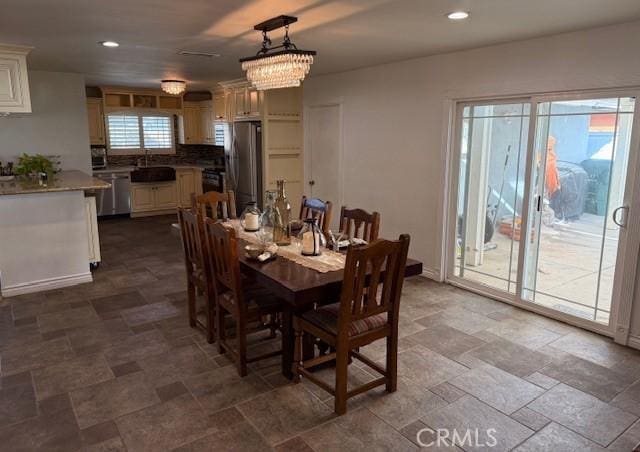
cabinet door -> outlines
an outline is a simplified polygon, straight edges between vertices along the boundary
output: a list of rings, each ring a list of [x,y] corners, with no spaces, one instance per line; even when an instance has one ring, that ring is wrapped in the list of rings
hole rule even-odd
[[[183,111],[183,134],[184,144],[197,144],[201,143],[200,107],[197,105],[190,104],[190,105],[185,104]]]
[[[215,95],[213,100],[213,104],[215,120],[226,120],[226,113],[225,96],[225,92],[220,92]]]
[[[234,99],[233,93],[229,90],[225,90],[224,95],[224,99],[225,115],[224,119],[231,122],[234,116],[233,114],[235,110]]]
[[[134,185],[132,184],[130,188],[131,196],[131,209],[133,213],[137,212],[153,210],[155,206],[154,193],[155,195],[155,187],[151,185]]]
[[[88,120],[90,143],[93,145],[105,145],[104,122],[102,111],[102,103],[101,99],[88,99],[87,103]]]
[[[253,88],[248,88],[246,94],[248,115],[254,117],[260,117],[260,92]]]
[[[213,107],[211,101],[206,101],[201,103],[200,110],[200,127],[201,133],[202,143],[207,144],[214,144],[214,128]]]
[[[191,202],[191,194],[196,192],[196,179],[194,170],[189,169],[187,170],[178,170],[177,173],[178,195],[178,203],[180,207],[186,207],[190,206]]]
[[[10,52],[6,54],[2,54],[2,47],[0,44],[0,112],[17,113],[27,113],[31,112],[31,105],[27,72],[26,56]]]
[[[154,186],[155,192],[155,201],[154,205],[156,209],[167,209],[176,208],[178,204],[177,188],[177,184],[174,182],[168,183],[158,184]]]
[[[246,96],[246,88],[239,88],[234,91],[235,109],[235,118],[242,118],[247,115]]]

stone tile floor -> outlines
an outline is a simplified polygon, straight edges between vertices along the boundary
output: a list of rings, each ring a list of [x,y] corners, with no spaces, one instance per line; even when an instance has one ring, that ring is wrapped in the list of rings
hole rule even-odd
[[[640,440],[640,352],[613,344],[610,340],[503,304],[419,277],[406,281],[401,307],[401,331],[398,392],[389,395],[378,389],[350,400],[348,414],[338,418],[332,412],[332,397],[310,383],[291,384],[280,376],[277,358],[252,365],[250,375],[241,380],[226,358],[217,354],[215,345],[207,345],[202,333],[187,327],[184,272],[180,247],[168,225],[176,219],[169,216],[135,220],[119,219],[100,222],[103,262],[91,284],[0,301],[0,450],[14,451],[263,450],[294,451],[420,450],[422,444],[434,442],[437,428],[449,433],[448,439],[425,450],[476,450],[494,444],[489,450],[548,451],[632,450]],[[349,383],[356,385],[374,378],[367,370],[352,364]],[[377,360],[384,359],[384,342],[365,347],[364,353]],[[251,339],[253,349],[274,347],[260,336]],[[321,378],[332,379],[332,369],[319,372]],[[481,444],[471,445],[476,436]]]

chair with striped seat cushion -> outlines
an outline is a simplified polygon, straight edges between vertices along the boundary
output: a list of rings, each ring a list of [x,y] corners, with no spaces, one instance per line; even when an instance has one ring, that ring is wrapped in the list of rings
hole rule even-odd
[[[301,318],[316,324],[332,334],[337,334],[338,330],[338,318],[340,307],[340,303],[334,303],[320,307],[316,310],[312,310],[302,314]],[[355,336],[375,329],[384,327],[387,322],[387,314],[379,314],[348,323],[348,333],[349,337]]]
[[[295,345],[293,371],[297,381],[303,376],[335,396],[335,412],[343,415],[346,411],[348,398],[384,384],[388,393],[397,390],[397,362],[399,306],[410,239],[405,233],[397,241],[377,240],[362,247],[348,249],[344,272],[343,283],[339,303],[330,304],[294,317]],[[350,358],[356,358],[383,376],[347,392],[348,364]],[[332,347],[335,352],[305,360],[302,356],[302,346],[305,334],[316,338]],[[387,355],[385,368],[361,354],[358,349],[380,339],[387,339]],[[335,387],[316,377],[311,370],[318,365],[335,360],[336,368]]]

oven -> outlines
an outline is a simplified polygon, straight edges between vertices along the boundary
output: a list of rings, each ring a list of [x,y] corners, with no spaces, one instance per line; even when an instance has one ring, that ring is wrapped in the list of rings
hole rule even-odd
[[[204,168],[202,174],[202,178],[203,192],[205,193],[211,191],[224,192],[226,191],[225,172],[215,168]]]

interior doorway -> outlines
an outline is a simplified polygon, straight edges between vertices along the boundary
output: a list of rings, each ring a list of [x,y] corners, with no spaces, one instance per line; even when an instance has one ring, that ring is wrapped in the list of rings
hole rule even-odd
[[[456,139],[451,203],[447,277],[448,281],[524,306],[541,308],[543,313],[613,334],[614,314],[625,274],[631,270],[620,264],[629,248],[623,245],[629,241],[638,242],[638,233],[627,229],[633,195],[628,183],[633,174],[637,159],[630,159],[632,147],[637,147],[636,100],[634,93],[622,95],[541,96],[519,99],[479,102],[462,102],[457,104]]]
[[[341,104],[329,104],[308,107],[306,120],[308,141],[305,152],[307,165],[305,170],[306,188],[305,192],[307,196],[331,201],[334,205],[334,211],[331,228],[336,231],[339,220],[339,211],[335,211],[342,205],[343,181],[343,172],[341,142],[342,135],[341,130]]]

